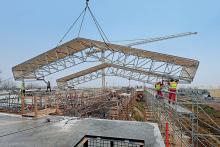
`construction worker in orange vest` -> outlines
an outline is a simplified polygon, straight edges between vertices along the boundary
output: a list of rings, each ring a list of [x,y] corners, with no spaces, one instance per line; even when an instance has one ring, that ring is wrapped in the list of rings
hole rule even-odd
[[[174,105],[176,101],[176,92],[178,81],[179,80],[174,81],[172,78],[168,84],[169,84],[169,103],[172,102],[173,102]]]
[[[155,84],[155,88],[157,92],[156,98],[157,97],[158,98],[162,98],[163,96],[163,94],[161,90],[162,90],[163,84],[163,80],[162,82],[158,82]]]

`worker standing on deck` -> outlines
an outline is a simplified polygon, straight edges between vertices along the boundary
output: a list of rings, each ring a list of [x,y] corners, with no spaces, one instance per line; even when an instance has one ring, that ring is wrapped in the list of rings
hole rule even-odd
[[[163,80],[162,82],[158,82],[155,84],[155,88],[157,92],[156,98],[157,97],[158,98],[162,98],[163,96],[162,90],[163,86]]]
[[[179,80],[174,81],[174,79],[171,79],[169,83],[168,82],[169,86],[169,104],[171,101],[174,105],[176,101],[176,92],[178,81]]]
[[[47,91],[48,93],[48,89],[51,93],[51,88],[50,81],[48,81],[47,84]]]
[[[20,94],[24,96],[25,96],[25,84],[23,80],[20,87]]]

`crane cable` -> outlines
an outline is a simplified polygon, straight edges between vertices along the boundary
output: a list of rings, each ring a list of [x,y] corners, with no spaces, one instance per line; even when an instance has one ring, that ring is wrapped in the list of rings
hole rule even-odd
[[[91,10],[89,6],[88,9],[93,20],[96,26],[96,27],[99,32],[99,33],[102,38],[104,42],[110,42],[105,33],[98,22],[95,16]]]
[[[110,42],[109,41],[106,35],[98,22],[88,5],[89,0],[86,0],[86,6],[74,22],[73,22],[65,33],[62,37],[58,43],[56,47],[58,47],[60,44],[62,42],[72,29],[81,17],[82,16],[83,16],[82,19],[78,33],[77,37],[81,36],[80,35],[83,24],[85,17],[87,9],[88,9],[97,28],[99,32],[99,33],[103,40],[106,45],[108,46],[106,42],[106,41]],[[19,133],[30,130],[34,130],[33,129],[45,126],[45,125],[49,123],[44,123],[42,124],[41,124],[37,126],[28,128],[13,132],[1,135],[0,134],[0,138],[11,135]],[[62,119],[54,122],[50,122],[53,123],[60,122]],[[4,81],[11,79],[12,78],[9,78]],[[63,119],[63,120],[65,119],[65,115]],[[71,118],[70,120],[72,120]]]
[[[77,18],[71,25],[60,40],[57,45],[57,47],[59,46],[62,41],[63,43],[63,41],[65,38],[76,24],[82,16],[82,20],[81,21],[79,30],[77,34],[77,38],[79,37],[82,29],[85,18],[85,16],[88,8],[88,10],[96,27],[102,39],[107,46],[108,46],[106,42],[110,43],[108,42],[110,42],[102,28],[98,22],[95,16],[91,10],[89,6],[89,0],[86,0],[86,6]]]
[[[57,48],[60,44],[65,38],[75,25],[80,18],[83,14],[85,11],[85,9],[84,9],[77,18],[71,25],[65,33],[58,43],[57,46]]]
[[[83,24],[85,18],[86,12],[88,8],[88,1],[86,1],[86,6],[84,10],[84,12],[80,26],[78,33],[77,38],[81,35],[80,34]]]

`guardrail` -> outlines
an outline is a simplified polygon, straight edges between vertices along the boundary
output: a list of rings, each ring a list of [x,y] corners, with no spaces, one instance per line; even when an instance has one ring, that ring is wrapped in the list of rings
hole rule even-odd
[[[205,123],[207,127],[211,128],[220,133],[220,129],[216,123],[212,119],[201,107],[202,104],[207,104],[207,102],[205,103],[196,97],[192,97],[188,96],[186,99],[178,97],[174,105],[168,103],[169,98],[167,96],[167,91],[163,92],[165,93],[163,97],[156,98],[156,91],[153,89],[148,89],[145,92],[147,104],[150,105],[149,107],[154,114],[154,121],[157,122],[166,139],[165,140],[166,145],[169,140],[169,144],[174,143],[179,146],[191,146],[195,147],[202,146],[206,147],[207,146],[214,146],[219,145],[219,140],[218,135],[213,137],[209,132],[205,132],[202,127],[198,126],[202,123],[204,124],[204,122],[201,118],[201,113],[205,115],[208,121],[216,125],[212,127],[209,123]],[[169,132],[167,132],[167,123]]]

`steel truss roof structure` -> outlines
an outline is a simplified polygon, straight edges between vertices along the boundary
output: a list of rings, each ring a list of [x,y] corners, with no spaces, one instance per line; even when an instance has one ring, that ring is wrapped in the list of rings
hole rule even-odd
[[[105,63],[98,65],[81,71],[64,77],[57,79],[57,83],[58,87],[66,87],[70,86],[71,87],[87,82],[100,78],[104,75],[103,74],[102,70],[105,69],[105,75],[103,76],[116,76],[128,79],[151,84],[155,84],[157,81],[162,79],[163,77],[163,75],[145,71],[131,68],[123,66],[112,64]]]
[[[152,73],[152,74],[148,76],[148,82],[150,82],[153,74],[157,75],[158,74],[164,77],[171,77],[180,79],[188,83],[192,82],[194,78],[196,72],[199,65],[199,61],[180,57],[148,51],[135,48],[98,41],[82,38],[76,38],[55,48],[22,63],[12,68],[13,73],[15,80],[28,79],[40,79],[52,74],[71,67],[80,64],[84,62],[94,62],[103,61],[107,63],[113,64],[144,71]]]

